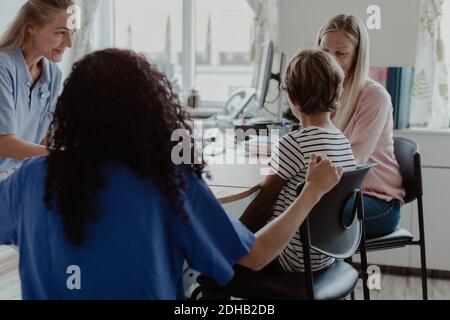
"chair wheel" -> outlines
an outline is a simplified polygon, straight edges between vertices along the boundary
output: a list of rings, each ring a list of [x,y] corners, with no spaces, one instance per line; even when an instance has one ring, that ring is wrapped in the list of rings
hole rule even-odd
[[[199,286],[192,292],[190,300],[198,300],[200,301],[203,300],[230,300],[231,298],[229,295],[223,292],[203,286]]]

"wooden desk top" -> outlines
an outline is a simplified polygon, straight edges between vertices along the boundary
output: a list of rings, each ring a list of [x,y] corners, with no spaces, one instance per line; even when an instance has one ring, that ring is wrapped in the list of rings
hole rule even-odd
[[[270,159],[267,157],[252,157],[238,156],[234,164],[222,164],[214,163],[213,159],[206,159],[207,163],[211,163],[206,168],[209,172],[213,180],[207,180],[207,183],[219,201],[223,204],[237,201],[245,198],[258,191],[266,176],[267,164]]]
[[[225,204],[235,202],[248,197],[259,190],[262,187],[259,185],[257,185],[252,188],[243,188],[231,187],[209,186],[215,196],[221,204]]]

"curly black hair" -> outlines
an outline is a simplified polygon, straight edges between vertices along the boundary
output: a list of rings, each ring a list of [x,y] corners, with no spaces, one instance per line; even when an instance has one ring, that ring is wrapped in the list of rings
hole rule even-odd
[[[101,213],[95,199],[100,189],[106,187],[101,168],[106,161],[118,161],[129,167],[142,179],[151,178],[160,189],[162,194],[169,199],[177,214],[185,217],[180,200],[181,190],[184,186],[184,179],[171,158],[172,149],[177,143],[170,140],[175,129],[183,129],[191,132],[188,115],[183,109],[168,80],[144,57],[128,50],[108,49],[90,54],[74,65],[71,74],[64,84],[64,90],[57,103],[54,119],[50,127],[49,145],[51,149],[47,164],[47,172],[45,190],[45,200],[48,210],[55,209],[62,218],[65,234],[74,245],[82,245],[85,241],[86,227],[100,217]],[[197,176],[201,177],[204,168],[202,164],[190,164]]]

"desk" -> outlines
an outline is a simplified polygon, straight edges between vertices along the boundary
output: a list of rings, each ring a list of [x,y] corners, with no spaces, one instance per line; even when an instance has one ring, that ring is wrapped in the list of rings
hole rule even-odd
[[[260,190],[262,184],[265,179],[268,168],[267,164],[270,159],[269,157],[255,157],[237,156],[231,164],[218,164],[216,159],[212,157],[204,160],[209,163],[206,168],[209,172],[212,179],[206,181],[216,197],[222,204],[232,203],[246,198]]]
[[[221,204],[226,204],[234,202],[241,200],[250,196],[261,189],[261,185],[255,185],[254,187],[248,188],[231,187],[219,186],[209,186],[215,196]]]

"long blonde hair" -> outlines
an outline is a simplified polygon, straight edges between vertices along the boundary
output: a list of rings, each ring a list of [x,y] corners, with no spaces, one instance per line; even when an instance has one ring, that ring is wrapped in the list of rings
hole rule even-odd
[[[341,107],[337,110],[333,121],[339,129],[344,130],[347,126],[355,111],[360,92],[369,77],[369,52],[370,46],[368,33],[363,23],[358,17],[350,15],[338,15],[330,20],[322,27],[317,36],[315,44],[319,50],[323,38],[327,33],[334,32],[343,32],[355,46],[356,50],[355,55],[355,60],[349,73],[348,86],[344,91],[342,99]]]
[[[27,0],[25,4],[21,8],[15,19],[10,25],[0,41],[0,49],[11,48],[20,48],[29,39],[28,28],[34,25],[42,26],[51,21],[54,16],[54,14],[61,10],[65,10],[75,3],[73,0]]]

